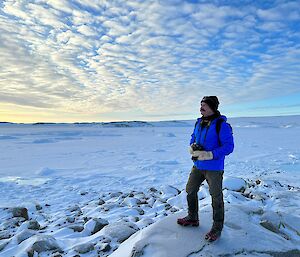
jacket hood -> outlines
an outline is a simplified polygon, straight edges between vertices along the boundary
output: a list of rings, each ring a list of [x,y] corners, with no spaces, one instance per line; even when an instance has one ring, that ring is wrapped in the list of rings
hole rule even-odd
[[[227,117],[224,115],[220,115],[220,118],[224,120],[226,122],[227,121]]]

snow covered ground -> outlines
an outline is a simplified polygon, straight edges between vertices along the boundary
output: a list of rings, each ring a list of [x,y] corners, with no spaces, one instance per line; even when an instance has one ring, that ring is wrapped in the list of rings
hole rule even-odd
[[[300,132],[300,116],[253,118],[235,118],[229,120],[233,128],[235,140],[235,152],[226,159],[224,191],[226,221],[222,236],[217,242],[210,244],[202,239],[210,227],[212,213],[207,185],[205,183],[199,192],[200,206],[200,228],[180,228],[176,223],[177,217],[187,214],[184,188],[192,164],[187,149],[194,121],[155,122],[151,123],[137,122],[81,124],[20,124],[0,123],[0,257],[39,256],[147,256],[162,257],[211,256],[300,256]]]

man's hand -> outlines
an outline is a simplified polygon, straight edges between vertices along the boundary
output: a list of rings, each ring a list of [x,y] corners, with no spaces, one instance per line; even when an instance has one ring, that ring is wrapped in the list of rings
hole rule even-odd
[[[193,144],[189,146],[189,152],[192,156],[194,152],[193,148],[193,145],[195,145],[195,143],[193,143]]]
[[[212,160],[213,158],[213,153],[210,151],[194,151],[192,154],[193,157],[197,157],[198,160]]]

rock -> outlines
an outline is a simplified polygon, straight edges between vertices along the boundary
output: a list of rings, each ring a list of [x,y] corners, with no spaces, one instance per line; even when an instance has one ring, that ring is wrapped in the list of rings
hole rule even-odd
[[[23,217],[13,217],[15,218],[10,218],[7,220],[6,220],[2,223],[1,224],[1,229],[4,230],[2,229],[6,230],[13,229],[21,225],[25,220]]]
[[[99,199],[98,204],[98,205],[102,205],[106,202],[102,199]]]
[[[140,215],[144,215],[145,213],[143,209],[139,207],[135,208],[135,210],[137,210],[139,214]]]
[[[81,212],[81,208],[77,205],[74,206],[67,209],[71,212],[75,212],[76,211]]]
[[[148,190],[151,192],[155,192],[154,193],[158,192],[158,190],[152,187]]]
[[[60,257],[64,256],[60,253],[56,252],[52,254],[51,253],[50,257]]]
[[[34,257],[34,251],[31,249],[27,251],[27,256],[30,257]]]
[[[42,210],[42,206],[40,204],[36,204],[36,209],[37,211]]]
[[[0,240],[7,239],[11,237],[11,235],[8,230],[3,230],[5,231],[0,231]]]
[[[29,218],[28,216],[28,212],[27,208],[23,207],[16,207],[11,209],[13,216],[14,217],[22,217],[26,220],[30,219]]]
[[[264,220],[260,222],[260,225],[269,230],[273,232],[278,234],[280,233],[279,229],[270,222],[266,220]]]
[[[141,228],[147,227],[148,226],[154,223],[153,219],[149,218],[145,218],[141,219],[140,221],[138,221],[137,225]]]
[[[94,249],[94,244],[92,243],[88,243],[90,242],[82,244],[81,244],[74,247],[73,249],[77,252],[81,254],[84,254],[94,250],[95,248]]]
[[[131,207],[139,205],[141,201],[139,199],[132,197],[128,196],[130,197],[125,198],[123,202],[121,203],[126,205],[130,207]]]
[[[169,210],[173,207],[171,205],[167,203],[166,205],[165,203],[165,210]]]
[[[102,207],[104,211],[108,211],[114,208],[119,208],[120,207],[119,203],[107,203],[101,206],[101,209]]]
[[[111,247],[109,243],[105,243],[101,244],[99,251],[102,252],[107,252],[111,250]]]
[[[28,227],[27,225],[28,229],[36,230],[39,230],[41,228],[39,223],[35,220],[30,220],[28,223]]]
[[[37,252],[40,253],[46,251],[55,251],[62,252],[62,251],[55,238],[51,236],[47,235],[37,235],[36,238],[35,242],[31,247],[32,250]]]
[[[109,224],[107,220],[99,218],[93,218],[89,220],[84,226],[85,231],[88,231],[91,235],[96,233],[102,229],[104,227]]]
[[[111,193],[109,194],[111,198],[113,198],[118,197],[122,195],[122,192],[113,192],[115,193]]]
[[[133,234],[139,230],[139,229],[134,223],[121,221],[119,222],[113,223],[108,225],[103,228],[104,234],[113,238],[118,242],[121,243],[127,239]]]
[[[68,223],[74,223],[75,221],[75,217],[67,217],[66,220]]]
[[[1,240],[0,243],[0,252],[3,250],[10,241],[8,240]]]
[[[170,185],[166,185],[168,186],[164,186],[162,189],[162,195],[163,193],[162,197],[163,199],[167,199],[171,197],[173,197],[179,195],[181,191],[178,189]]]
[[[223,184],[223,189],[227,189],[233,191],[240,192],[244,192],[247,186],[246,181],[241,178],[226,176],[228,177],[224,177]]]
[[[177,208],[173,207],[169,210],[173,213],[179,211]]]
[[[69,228],[73,230],[75,232],[80,232],[84,230],[84,227],[81,225],[70,225]]]
[[[25,240],[35,235],[35,233],[27,229],[25,229],[23,230],[15,236],[18,244],[19,244]]]

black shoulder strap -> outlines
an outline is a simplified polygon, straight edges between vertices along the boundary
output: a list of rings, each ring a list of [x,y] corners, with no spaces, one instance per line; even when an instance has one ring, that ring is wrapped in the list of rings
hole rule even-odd
[[[221,125],[224,121],[224,119],[220,118],[218,120],[217,118],[216,125],[216,131],[219,136],[220,128],[221,130]]]
[[[218,144],[221,145],[219,134],[220,133],[221,125],[224,121],[224,119],[220,118],[218,120],[217,118],[216,125],[216,130],[218,137]]]

